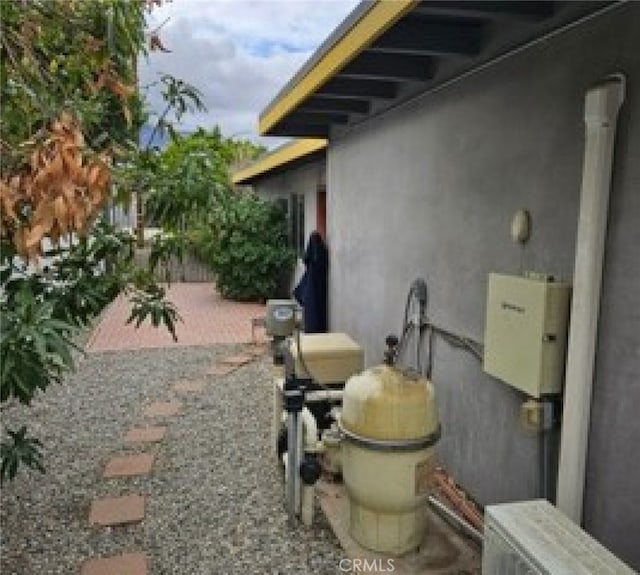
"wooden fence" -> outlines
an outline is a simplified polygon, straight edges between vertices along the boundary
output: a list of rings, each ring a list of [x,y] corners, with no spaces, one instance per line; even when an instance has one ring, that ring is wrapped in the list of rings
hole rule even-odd
[[[170,276],[171,282],[213,282],[215,278],[213,272],[204,264],[198,260],[191,254],[185,253],[182,262],[173,256],[169,261],[168,268]],[[145,266],[147,265],[150,250],[148,248],[136,249],[135,260],[138,265]],[[164,265],[159,265],[156,270],[155,275],[156,280],[162,282],[166,281],[166,269]]]

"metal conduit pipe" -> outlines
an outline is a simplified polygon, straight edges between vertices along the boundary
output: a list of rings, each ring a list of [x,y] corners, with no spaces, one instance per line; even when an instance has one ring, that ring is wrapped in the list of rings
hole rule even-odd
[[[582,517],[591,405],[603,265],[617,116],[625,96],[625,77],[617,73],[587,92],[585,102],[586,141],[576,247],[571,316],[566,368],[563,418],[558,478],[557,505],[572,520],[580,525]]]
[[[272,393],[272,418],[271,443],[274,454],[278,457],[278,440],[283,423],[286,422],[286,416],[284,411],[282,398],[284,381],[282,380],[276,380],[274,383]]]
[[[454,524],[458,528],[477,542],[481,544],[483,543],[484,537],[482,533],[432,495],[427,498],[429,503],[437,513],[447,521]]]
[[[540,470],[539,476],[540,486],[540,496],[545,499],[551,502],[555,502],[555,478],[553,471],[557,455],[557,441],[558,431],[556,427],[555,414],[557,407],[550,401],[544,401],[542,404],[542,427],[539,434]]]
[[[317,447],[318,428],[315,418],[311,412],[305,406],[301,413],[303,444],[303,451],[308,451],[315,452]],[[313,522],[314,500],[314,486],[305,484],[301,482],[300,509],[300,516],[302,523],[306,526],[311,526]]]
[[[291,482],[293,468],[289,467],[291,459],[288,452],[282,455],[282,462],[286,470],[287,484],[287,492],[288,502],[292,502],[291,506],[299,517],[305,526],[312,526],[314,514],[314,486],[306,484],[299,479],[299,468],[303,458],[303,454],[309,452],[314,454],[317,450],[317,443],[318,429],[316,420],[312,413],[305,406],[297,419],[298,430],[297,437],[299,446],[297,455],[294,459],[297,463],[296,480]],[[283,421],[288,422],[288,418],[284,417]]]
[[[295,376],[294,360],[290,353],[285,353],[285,380],[283,388],[283,405],[286,413],[287,421],[286,488],[286,500],[290,526],[295,526],[296,516],[300,506],[300,483],[299,468],[301,457],[302,440],[301,435],[301,412],[304,406],[304,394],[299,381]]]
[[[298,430],[299,422],[298,413],[292,412],[287,415],[287,442],[288,448],[286,456],[286,497],[289,520],[291,526],[295,526],[296,511],[298,507],[299,495],[299,476],[298,472],[299,462],[297,445],[299,436]]]

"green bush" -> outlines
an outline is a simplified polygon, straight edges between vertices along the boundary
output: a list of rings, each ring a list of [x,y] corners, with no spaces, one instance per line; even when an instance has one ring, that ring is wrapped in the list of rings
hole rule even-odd
[[[210,223],[194,225],[186,231],[186,242],[187,248],[193,256],[201,262],[213,269],[213,257],[217,250],[218,244],[214,228]]]
[[[286,214],[274,203],[262,200],[253,195],[241,194],[230,194],[219,206],[216,211],[214,224],[209,233],[198,232],[193,237],[197,254],[211,265],[216,275],[218,289],[223,296],[232,299],[244,301],[264,300],[276,296],[282,276],[291,273],[295,259],[295,252],[287,246]]]

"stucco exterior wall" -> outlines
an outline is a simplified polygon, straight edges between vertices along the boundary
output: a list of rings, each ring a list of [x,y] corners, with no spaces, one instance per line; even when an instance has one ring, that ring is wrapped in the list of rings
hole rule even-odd
[[[265,176],[256,181],[253,186],[257,194],[264,199],[275,200],[279,198],[289,199],[290,194],[304,194],[304,203],[305,207],[304,224],[305,245],[309,236],[316,226],[317,210],[317,194],[319,187],[325,184],[326,164],[324,160],[316,160],[278,174]],[[304,270],[304,266],[300,258],[297,263],[291,288],[295,287]]]
[[[400,330],[406,294],[413,279],[422,275],[429,283],[429,317],[450,329],[482,341],[488,272],[518,273],[523,269],[548,273],[564,280],[572,280],[584,143],[584,91],[609,74],[620,71],[627,76],[627,99],[620,114],[607,240],[591,430],[585,510],[586,528],[623,559],[640,569],[640,418],[636,413],[640,397],[640,4],[632,2],[506,59],[474,75],[366,123],[330,143],[328,154],[328,232],[330,255],[330,322],[333,331],[346,331],[365,346],[368,365],[380,362],[385,334]],[[446,467],[484,504],[539,497],[539,445],[536,437],[520,429],[518,411],[525,396],[483,373],[480,364],[473,356],[437,341],[433,374],[443,429],[439,452]],[[521,207],[532,214],[532,238],[522,250],[509,237],[511,216]]]

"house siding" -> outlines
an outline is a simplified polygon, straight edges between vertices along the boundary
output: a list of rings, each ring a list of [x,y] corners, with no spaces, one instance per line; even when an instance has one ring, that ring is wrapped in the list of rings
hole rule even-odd
[[[317,192],[325,183],[326,162],[322,160],[317,160],[274,175],[268,175],[257,179],[253,186],[257,194],[261,197],[268,200],[276,200],[280,198],[288,199],[291,194],[304,194],[305,211],[304,216],[304,235],[306,239],[315,230],[317,214]],[[296,285],[304,270],[304,266],[301,259],[298,260],[292,282],[292,288]]]
[[[473,75],[365,123],[330,142],[327,164],[328,239],[330,252],[330,318],[332,331],[346,331],[364,346],[368,365],[381,361],[385,334],[400,331],[406,295],[412,280],[420,275],[429,282],[429,318],[453,331],[483,340],[488,272],[517,273],[524,269],[544,272],[562,280],[572,281],[584,145],[584,92],[611,73],[622,72],[627,77],[627,96],[619,117],[607,238],[590,437],[584,517],[586,529],[632,566],[640,569],[640,448],[640,419],[636,413],[640,400],[640,40],[640,3],[631,2],[515,54]],[[472,356],[439,340],[435,346],[433,378],[444,432],[438,450],[445,467],[483,504],[534,498],[540,495],[538,439],[519,426],[519,410],[525,396],[483,373],[479,362]],[[511,217],[521,207],[531,211],[533,236],[523,249],[514,244],[509,235]]]

